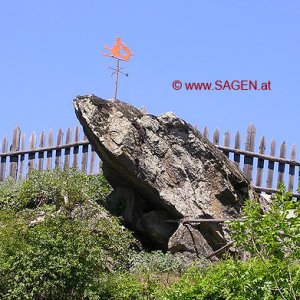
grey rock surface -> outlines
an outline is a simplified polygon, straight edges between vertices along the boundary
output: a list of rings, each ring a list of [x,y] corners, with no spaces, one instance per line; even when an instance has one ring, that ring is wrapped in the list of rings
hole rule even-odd
[[[126,205],[121,213],[125,221],[135,229],[142,231],[155,243],[161,248],[163,243],[173,249],[182,247],[191,252],[195,251],[190,246],[190,233],[180,227],[176,230],[177,225],[169,242],[165,239],[171,233],[166,228],[167,233],[158,238],[157,233],[163,224],[162,219],[166,218],[177,219],[189,217],[198,218],[219,218],[232,219],[237,217],[240,213],[241,205],[245,199],[254,198],[255,194],[242,172],[232,162],[193,127],[172,113],[166,113],[157,117],[146,113],[126,103],[116,100],[110,101],[104,100],[93,95],[79,96],[74,100],[75,112],[91,144],[102,160],[104,175],[115,190],[115,194],[124,196]],[[224,245],[229,239],[228,230],[223,225],[220,231],[216,233],[213,225],[207,225],[205,231],[221,237],[217,239],[208,239],[194,226],[196,236],[199,250],[204,257],[212,249]],[[186,246],[175,246],[176,235],[180,235],[183,245],[186,238]],[[149,215],[155,226],[150,227]],[[115,199],[111,197],[112,206]],[[162,211],[166,214],[162,217]]]
[[[169,240],[168,246],[169,250],[173,253],[180,252],[191,252],[196,254],[200,253],[206,256],[213,252],[212,248],[209,245],[206,240],[200,232],[188,224],[180,224],[176,231]]]

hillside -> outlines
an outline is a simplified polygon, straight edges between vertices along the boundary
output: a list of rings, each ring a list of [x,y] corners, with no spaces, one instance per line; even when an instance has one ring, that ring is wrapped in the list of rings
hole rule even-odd
[[[15,181],[8,179],[0,184],[0,299],[175,299],[298,299],[300,282],[298,261],[299,257],[299,239],[295,232],[299,232],[298,207],[286,191],[278,194],[270,211],[263,216],[258,204],[254,202],[246,202],[245,213],[248,221],[232,223],[232,228],[237,245],[248,250],[252,257],[246,260],[227,258],[214,265],[202,260],[195,263],[188,268],[182,257],[160,252],[146,253],[131,232],[124,227],[119,219],[110,215],[105,208],[107,196],[111,189],[102,174],[88,176],[71,169],[64,171],[58,169],[44,172],[33,171],[24,181]],[[285,218],[292,207],[294,215]],[[249,233],[253,238],[254,244],[249,243]]]

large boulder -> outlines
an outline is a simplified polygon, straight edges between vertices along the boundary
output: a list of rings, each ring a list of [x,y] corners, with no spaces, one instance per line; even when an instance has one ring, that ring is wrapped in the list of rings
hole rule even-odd
[[[138,233],[147,244],[162,249],[168,248],[174,252],[179,251],[197,252],[198,256],[206,256],[209,252],[224,246],[230,239],[226,226],[211,223],[196,225],[189,229],[186,225],[172,223],[168,219],[201,218],[233,219],[239,216],[241,207],[245,199],[253,198],[255,194],[242,172],[219,150],[204,137],[193,127],[170,112],[159,116],[150,115],[126,103],[115,100],[107,101],[92,95],[78,96],[74,101],[75,112],[89,141],[102,160],[104,175],[115,190],[109,199],[112,210],[119,209],[118,215],[122,215],[126,224]],[[191,247],[192,239],[198,245]]]

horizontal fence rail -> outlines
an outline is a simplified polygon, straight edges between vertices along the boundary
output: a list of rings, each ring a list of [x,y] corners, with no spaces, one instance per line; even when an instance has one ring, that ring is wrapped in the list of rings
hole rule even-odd
[[[37,139],[36,133],[32,133],[27,144],[25,136],[18,127],[14,129],[11,143],[6,137],[0,142],[0,182],[9,177],[16,179],[23,179],[29,171],[33,169],[44,170],[51,170],[58,167],[60,168],[73,167],[89,174],[99,172],[100,159],[91,146],[85,136],[77,126],[73,131],[69,127],[64,134],[63,129],[59,129],[55,137],[51,129],[46,136],[43,130]],[[255,148],[256,138],[256,129],[254,125],[250,124],[247,130],[244,150],[241,146],[242,142],[240,131],[236,132],[232,141],[230,132],[226,131],[223,138],[223,144],[220,143],[220,133],[218,129],[214,130],[212,138],[209,137],[209,130],[206,126],[201,133],[217,147],[244,172],[245,175],[257,191],[269,193],[277,192],[278,183],[284,183],[289,191],[298,196],[297,189],[300,184],[300,161],[296,161],[296,146],[293,145],[289,156],[287,156],[287,148],[285,142],[281,143],[279,149],[279,155],[276,155],[276,143],[273,139],[268,150],[265,137],[262,137],[258,145],[258,149]]]

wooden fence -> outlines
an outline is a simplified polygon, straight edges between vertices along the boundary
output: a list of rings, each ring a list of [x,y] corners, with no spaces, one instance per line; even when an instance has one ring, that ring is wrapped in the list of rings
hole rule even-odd
[[[42,131],[37,140],[35,132],[29,137],[29,147],[26,146],[25,134],[21,134],[19,127],[14,129],[11,144],[6,137],[1,141],[0,166],[0,181],[2,181],[7,177],[18,179],[24,178],[31,169],[35,169],[42,170],[46,169],[50,170],[56,168],[73,167],[81,170],[87,173],[95,173],[99,172],[99,158],[92,148],[87,139],[77,126],[72,132],[69,127],[65,133],[60,129],[55,138],[52,130],[49,131],[47,135]],[[209,131],[207,127],[204,128],[203,135],[207,138],[215,145],[241,169],[252,184],[256,190],[268,193],[275,192],[279,183],[283,182],[289,190],[298,196],[297,189],[300,184],[300,161],[296,161],[296,145],[292,146],[289,158],[287,158],[285,142],[281,143],[279,150],[279,156],[276,155],[276,142],[272,140],[268,151],[265,137],[261,138],[257,151],[255,146],[256,136],[256,129],[254,125],[250,124],[247,130],[244,149],[241,148],[241,135],[239,131],[235,133],[234,140],[231,140],[229,131],[225,132],[222,145],[220,139],[220,131],[214,130],[211,140],[209,136]]]
[[[230,132],[225,132],[223,140],[223,145],[220,144],[220,134],[217,129],[213,132],[213,136],[211,142],[215,145],[240,168],[257,191],[269,193],[269,194],[277,191],[278,185],[281,183],[285,184],[288,190],[298,197],[297,189],[300,184],[300,161],[296,161],[296,145],[292,146],[289,158],[287,158],[286,142],[281,142],[279,149],[279,156],[276,155],[276,144],[275,139],[271,141],[269,150],[267,150],[267,144],[264,135],[260,140],[257,152],[255,147],[256,135],[256,128],[252,123],[248,127],[245,142],[245,148],[241,150],[241,135],[238,130],[235,134],[232,147],[231,145]],[[206,126],[203,131],[203,135],[209,139],[209,131]]]
[[[80,131],[78,125],[73,132],[68,128],[64,137],[64,133],[60,128],[55,139],[53,131],[51,129],[46,136],[45,132],[41,132],[38,139],[35,133],[32,133],[29,139],[29,149],[26,145],[26,139],[24,134],[21,134],[20,128],[15,128],[13,132],[13,137],[10,146],[7,138],[4,138],[1,144],[0,163],[0,181],[3,181],[6,177],[11,177],[15,179],[23,179],[29,171],[33,169],[44,170],[51,170],[58,167],[60,168],[73,167],[81,170],[86,173],[95,173],[99,172],[99,166],[100,160],[90,145],[86,137]]]

